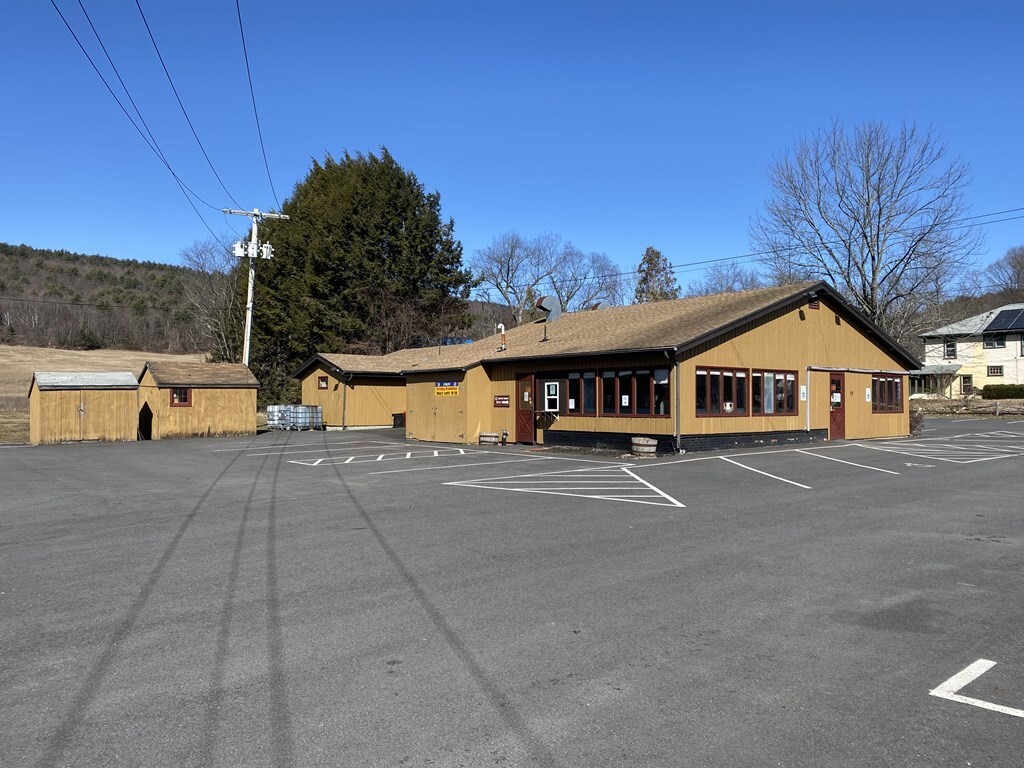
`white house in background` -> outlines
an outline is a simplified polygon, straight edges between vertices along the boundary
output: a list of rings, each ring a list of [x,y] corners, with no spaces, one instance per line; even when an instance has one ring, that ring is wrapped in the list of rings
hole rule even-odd
[[[967,395],[989,384],[1024,384],[1024,304],[1008,304],[984,313],[936,329],[921,335],[925,346],[924,364],[920,370],[911,372],[911,394],[934,393],[953,397]]]

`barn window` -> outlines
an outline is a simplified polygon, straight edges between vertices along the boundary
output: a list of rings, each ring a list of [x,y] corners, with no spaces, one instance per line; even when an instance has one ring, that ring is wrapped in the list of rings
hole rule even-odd
[[[872,402],[872,412],[877,413],[898,413],[903,411],[902,396],[902,376],[872,376],[872,388],[871,392]]]
[[[328,376],[318,376],[317,383],[317,388],[320,390],[328,390]]]
[[[568,373],[568,397],[567,412],[571,414],[592,415],[596,414],[596,373],[592,372]]]
[[[752,410],[753,414],[776,415],[795,415],[797,411],[797,376],[795,372],[783,371],[753,371],[751,375]]]
[[[192,403],[191,392],[190,388],[171,388],[170,393],[170,405],[173,407],[191,407]]]
[[[747,415],[747,371],[731,369],[697,369],[695,382],[696,402],[696,413],[700,416],[720,416]],[[667,371],[661,371],[665,376],[667,384]]]

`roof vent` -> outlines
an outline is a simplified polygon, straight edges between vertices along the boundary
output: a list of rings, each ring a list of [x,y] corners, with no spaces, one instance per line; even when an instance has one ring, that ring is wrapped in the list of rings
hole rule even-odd
[[[545,322],[551,322],[558,319],[561,314],[561,307],[556,297],[552,296],[542,296],[537,300],[536,307],[545,313]]]

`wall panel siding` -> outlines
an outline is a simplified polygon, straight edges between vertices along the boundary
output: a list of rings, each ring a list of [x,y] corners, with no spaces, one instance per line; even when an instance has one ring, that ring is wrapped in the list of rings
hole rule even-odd
[[[191,388],[192,402],[191,407],[171,407],[170,402],[170,388],[158,387],[148,370],[140,383],[139,407],[144,402],[148,403],[153,413],[152,439],[225,435],[250,435],[256,433],[256,402],[257,392],[255,388]]]
[[[829,428],[829,398],[827,373],[807,372],[807,366],[900,371],[905,367],[822,300],[817,311],[808,308],[781,310],[756,322],[746,324],[728,335],[689,351],[680,363],[683,387],[683,409],[681,415],[681,433],[686,434],[718,434],[745,431],[757,432]],[[808,401],[798,403],[797,416],[747,416],[697,417],[693,393],[696,369],[716,366],[753,370],[796,371],[798,386],[807,386]],[[864,388],[871,385],[871,375],[846,373],[846,438],[851,439],[909,434],[909,412],[906,406],[907,380],[903,378],[904,414],[875,414],[864,400]],[[806,410],[811,407],[809,425]]]
[[[331,372],[321,365],[316,365],[301,381],[303,405],[322,405],[325,426],[340,427],[392,426],[394,415],[406,412],[406,397],[405,382],[403,377],[355,375],[350,379]],[[328,388],[324,390],[318,388],[318,379],[321,375],[328,378]]]
[[[407,379],[408,407],[406,425],[407,438],[428,441],[463,443],[468,442],[467,413],[469,393],[464,372],[445,371],[438,373],[412,374]],[[459,391],[457,395],[439,396],[436,392],[436,382],[458,382]],[[476,397],[485,396],[485,391],[476,393]]]
[[[115,441],[134,441],[137,437],[137,391],[125,389],[95,390],[87,389],[43,390],[33,387],[30,396],[30,442],[34,444],[84,440]]]

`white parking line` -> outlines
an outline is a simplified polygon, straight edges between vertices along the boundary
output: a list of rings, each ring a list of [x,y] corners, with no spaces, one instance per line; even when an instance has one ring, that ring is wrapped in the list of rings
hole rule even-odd
[[[544,460],[545,457],[528,458],[505,460],[490,462],[483,462],[468,464],[422,467],[395,470],[379,471],[367,473],[370,475],[377,475],[397,473],[425,471],[434,471],[467,467],[484,466],[500,464],[530,462]]]
[[[929,691],[929,695],[1017,717],[1024,718],[1024,710],[1003,706],[971,697],[961,696],[957,692],[995,666],[996,662],[984,659],[979,659],[934,689]]]
[[[897,472],[872,466],[864,465],[827,456],[798,448],[797,452],[813,457],[832,461],[857,467],[895,475],[901,474]]]
[[[725,461],[753,472],[805,489],[812,489],[811,487],[800,483],[777,476],[771,474],[745,465],[725,457],[718,457]]]

